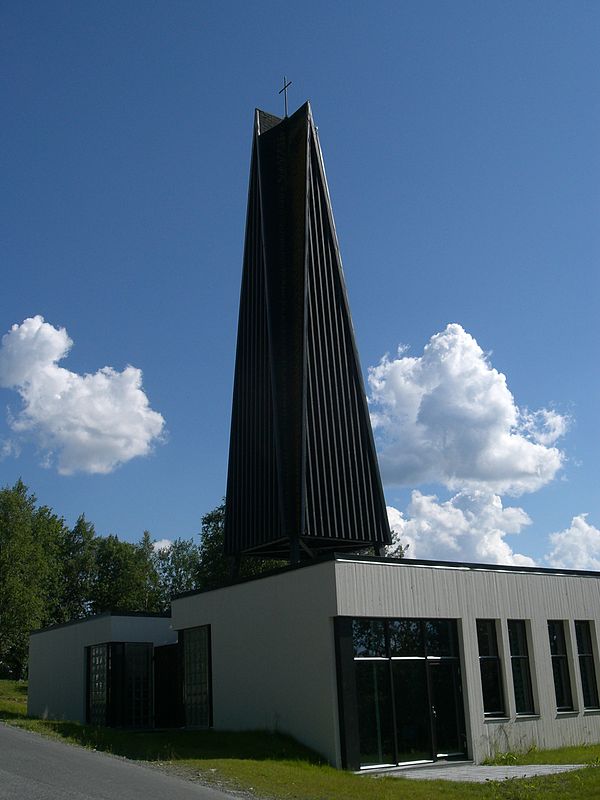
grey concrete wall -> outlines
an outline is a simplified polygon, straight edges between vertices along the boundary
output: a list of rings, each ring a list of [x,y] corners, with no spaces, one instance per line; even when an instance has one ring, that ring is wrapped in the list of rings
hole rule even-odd
[[[172,606],[172,627],[179,629],[211,624],[212,643],[214,727],[221,730],[274,730],[290,734],[334,763],[339,765],[339,733],[333,627],[333,618],[336,613],[334,566],[331,562],[176,600]]]
[[[177,641],[171,626],[171,620],[167,618],[143,617],[130,617],[101,615],[83,621],[34,633],[30,637],[29,664],[28,714],[41,717],[85,722],[86,696],[86,675],[85,646],[111,641],[150,642],[158,645]]]
[[[412,565],[408,559],[400,564],[336,561],[337,607],[339,615],[386,617],[443,617],[460,619],[459,632],[462,637],[462,668],[465,693],[467,733],[471,757],[479,761],[497,752],[526,749],[533,744],[541,748],[600,741],[600,711],[584,711],[573,620],[592,620],[596,636],[600,631],[600,577],[586,577],[551,574],[480,570],[457,567],[442,568]],[[477,618],[501,620],[500,648],[503,654],[503,670],[508,716],[504,721],[484,719],[476,628]],[[536,716],[516,716],[506,619],[527,619],[530,632],[530,659],[536,711]],[[567,620],[570,643],[570,673],[575,711],[571,713],[557,713],[547,626],[547,620]]]

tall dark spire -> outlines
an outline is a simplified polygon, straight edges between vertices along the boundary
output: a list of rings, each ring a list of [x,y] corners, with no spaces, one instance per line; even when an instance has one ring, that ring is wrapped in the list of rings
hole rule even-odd
[[[308,102],[289,118],[281,119],[256,110],[250,178],[233,403],[225,525],[225,549],[228,554],[250,553],[296,559],[328,550],[358,549],[390,543],[390,534],[361,373],[355,344],[321,151]]]

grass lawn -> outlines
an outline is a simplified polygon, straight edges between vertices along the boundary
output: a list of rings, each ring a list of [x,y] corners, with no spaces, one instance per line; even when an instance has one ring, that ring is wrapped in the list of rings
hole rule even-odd
[[[259,796],[281,798],[285,800],[436,800],[532,800],[539,797],[575,800],[600,798],[600,770],[592,767],[563,775],[477,784],[436,781],[415,781],[386,777],[359,776],[336,770],[322,763],[319,757],[288,737],[261,732],[235,733],[208,731],[132,732],[81,725],[76,723],[35,719],[26,717],[26,684],[0,680],[0,721],[72,743],[135,759],[161,763],[195,780],[248,791]],[[551,751],[535,751],[508,759],[503,763],[566,763],[597,764],[600,760],[600,745]]]

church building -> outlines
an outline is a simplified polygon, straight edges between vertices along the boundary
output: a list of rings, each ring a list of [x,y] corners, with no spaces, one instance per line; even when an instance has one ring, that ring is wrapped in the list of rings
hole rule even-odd
[[[242,558],[277,558],[289,563],[286,567],[209,591],[192,592],[173,599],[170,616],[106,614],[32,633],[30,644],[29,714],[123,727],[188,727],[227,730],[272,730],[290,734],[340,768],[360,770],[452,759],[480,761],[501,751],[554,747],[600,741],[598,674],[600,618],[600,573],[389,558],[385,554],[390,532],[320,146],[309,103],[283,119],[257,110],[255,115],[239,319],[226,500],[225,546],[234,574]]]

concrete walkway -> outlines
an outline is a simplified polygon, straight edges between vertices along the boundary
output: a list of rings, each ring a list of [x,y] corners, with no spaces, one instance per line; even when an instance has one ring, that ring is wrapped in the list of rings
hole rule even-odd
[[[522,778],[555,774],[584,768],[586,765],[532,765],[488,766],[460,763],[455,765],[445,764],[387,771],[378,775],[417,780],[446,780],[464,782],[474,782],[501,781],[512,778]]]

